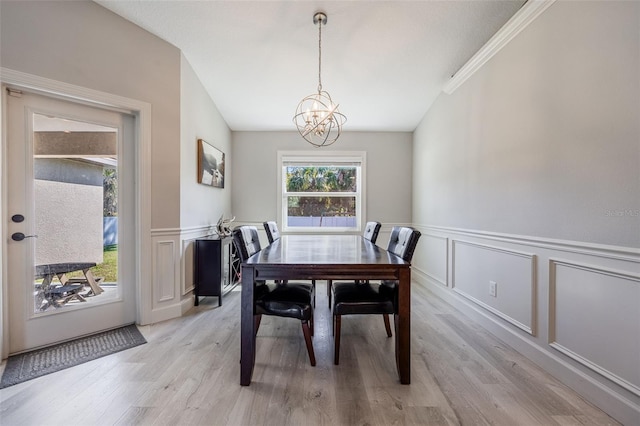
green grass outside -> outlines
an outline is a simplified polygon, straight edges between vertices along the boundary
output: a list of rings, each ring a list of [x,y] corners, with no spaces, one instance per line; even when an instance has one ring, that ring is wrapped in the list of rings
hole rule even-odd
[[[94,267],[90,269],[96,278],[102,277],[101,282],[117,282],[118,270],[117,271],[118,251],[118,246],[115,245],[104,247],[103,256],[103,263],[98,264]],[[76,271],[66,275],[70,278],[79,277],[83,277],[82,271]]]
[[[103,277],[102,282],[117,282],[118,270],[117,271],[118,255],[118,248],[116,244],[112,246],[108,246],[104,248],[103,257],[103,263],[97,265],[97,266],[91,269],[95,277]]]

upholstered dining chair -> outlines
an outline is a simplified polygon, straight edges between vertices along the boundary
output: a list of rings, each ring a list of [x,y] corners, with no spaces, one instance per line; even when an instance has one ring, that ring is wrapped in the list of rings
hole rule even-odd
[[[311,337],[313,336],[313,310],[314,290],[313,285],[304,283],[269,283],[260,281],[255,283],[254,296],[254,312],[255,330],[257,334],[263,314],[264,315],[292,318],[300,320],[311,366],[316,366],[316,361]],[[241,226],[234,229],[232,233],[235,245],[240,257],[241,262],[245,262],[250,257],[261,250],[257,228],[253,226]]]
[[[379,222],[371,221],[366,223],[365,228],[363,234],[363,238],[367,239],[375,244],[377,240],[378,235],[381,228],[381,223]],[[332,295],[332,280],[327,280],[327,295],[329,307],[331,307]]]
[[[381,223],[379,222],[372,221],[366,223],[365,228],[363,233],[363,237],[368,240],[375,244],[377,240],[379,232],[381,228]]]
[[[280,239],[280,233],[276,221],[264,221],[263,224],[270,245],[275,241]],[[315,290],[316,281],[312,279],[312,284]],[[286,284],[287,283],[286,279],[281,281],[275,281]],[[315,305],[315,293],[314,294],[314,307]]]
[[[367,314],[382,314],[388,338],[392,336],[389,320],[389,314],[394,314],[394,323],[397,312],[397,281],[391,280],[384,280],[379,283],[365,282],[339,282],[333,283],[333,310],[334,350],[334,364],[339,365],[339,360],[341,325],[342,315]],[[421,234],[417,229],[409,227],[394,227],[391,233],[387,251],[400,257],[404,260],[410,262]]]
[[[270,244],[279,239],[280,239],[280,233],[276,221],[264,221],[263,224],[269,243]],[[278,280],[277,283],[286,283],[286,280],[282,281]]]
[[[280,238],[280,233],[276,222],[274,221],[267,221],[263,223],[263,225],[270,245],[271,244]]]

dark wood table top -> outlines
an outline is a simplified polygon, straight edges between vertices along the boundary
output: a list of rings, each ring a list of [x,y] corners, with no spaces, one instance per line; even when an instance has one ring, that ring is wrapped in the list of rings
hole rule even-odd
[[[283,273],[288,278],[304,279],[319,278],[319,273],[325,279],[351,278],[353,274],[372,274],[369,278],[382,278],[397,279],[396,273],[390,276],[390,271],[396,271],[400,268],[410,268],[410,263],[395,255],[390,253],[358,235],[285,235],[247,260],[244,265],[255,267],[259,269],[258,278],[270,279],[275,278],[271,273],[274,268],[279,278],[283,278]]]
[[[46,275],[64,274],[75,271],[84,270],[97,266],[95,262],[70,262],[68,263],[44,264],[36,266],[36,270],[35,274],[36,278],[42,278]]]

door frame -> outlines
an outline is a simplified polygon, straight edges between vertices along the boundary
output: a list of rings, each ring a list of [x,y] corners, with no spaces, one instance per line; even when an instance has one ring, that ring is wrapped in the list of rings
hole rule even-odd
[[[151,291],[152,287],[151,276],[151,160],[151,103],[136,100],[5,68],[0,68],[0,84],[51,97],[131,114],[135,117],[135,179],[137,183],[135,190],[135,251],[136,323],[142,325],[151,323]],[[6,268],[8,236],[6,226],[8,219],[7,201],[8,203],[6,155],[7,143],[7,95],[6,90],[1,90],[0,115],[1,119],[0,134],[1,145],[0,154],[0,197],[2,207],[0,225],[0,233],[2,240],[0,248],[0,305],[2,314],[0,316],[0,359],[5,359],[8,355],[9,341],[7,272]]]

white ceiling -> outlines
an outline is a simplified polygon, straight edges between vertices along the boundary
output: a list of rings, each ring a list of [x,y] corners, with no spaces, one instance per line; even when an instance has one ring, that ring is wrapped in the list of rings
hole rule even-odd
[[[318,27],[311,22],[315,11],[324,11],[329,18],[322,30],[322,83],[348,119],[343,131],[413,131],[452,75],[524,4],[524,0],[363,1],[314,1],[126,0],[96,0],[103,6],[179,48],[193,68],[229,126],[233,131],[295,130],[292,119],[299,100],[315,92],[318,84]]]

